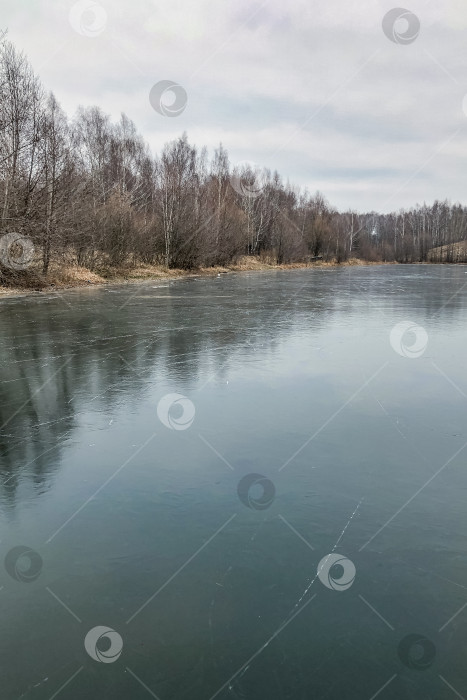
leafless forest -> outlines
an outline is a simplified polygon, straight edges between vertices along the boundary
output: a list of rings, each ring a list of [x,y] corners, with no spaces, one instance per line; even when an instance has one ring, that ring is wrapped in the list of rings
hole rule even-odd
[[[373,261],[424,262],[467,262],[467,248],[458,243],[467,240],[467,207],[440,200],[384,215],[351,211],[337,212],[319,192],[312,194],[284,181],[278,173],[230,163],[227,151],[220,145],[211,158],[205,149],[190,144],[186,134],[165,146],[155,157],[125,113],[115,125],[98,107],[82,108],[71,119],[65,114],[54,94],[46,91],[25,56],[4,37],[0,45],[0,235],[15,232],[32,241],[43,274],[47,276],[52,261],[68,260],[94,271],[104,263],[110,266],[155,264],[184,269],[230,264],[243,255],[259,256],[279,264],[317,259],[343,261],[351,256]],[[0,282],[16,271],[1,263]]]

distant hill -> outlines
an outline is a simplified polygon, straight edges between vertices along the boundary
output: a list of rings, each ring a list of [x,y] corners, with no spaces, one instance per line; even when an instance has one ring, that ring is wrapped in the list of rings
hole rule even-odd
[[[429,250],[428,256],[428,260],[432,262],[467,262],[467,241],[460,241],[452,244],[436,247]]]

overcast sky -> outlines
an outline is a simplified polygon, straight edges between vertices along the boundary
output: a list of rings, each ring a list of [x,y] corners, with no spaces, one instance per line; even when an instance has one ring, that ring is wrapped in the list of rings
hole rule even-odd
[[[78,106],[99,105],[115,119],[125,111],[156,153],[166,141],[187,132],[190,141],[213,150],[221,141],[229,152],[231,162],[250,161],[279,171],[285,179],[314,191],[318,189],[339,209],[388,211],[445,198],[467,204],[467,13],[467,0],[412,0],[403,6],[410,13],[394,22],[389,15],[383,32],[382,19],[395,5],[389,0],[98,0],[3,0],[0,28],[8,28],[10,40],[25,51],[46,87],[52,89],[65,110],[72,116]],[[165,79],[183,86],[189,99],[183,112],[175,117],[156,113],[148,99],[152,86]],[[168,92],[162,102],[170,103]]]

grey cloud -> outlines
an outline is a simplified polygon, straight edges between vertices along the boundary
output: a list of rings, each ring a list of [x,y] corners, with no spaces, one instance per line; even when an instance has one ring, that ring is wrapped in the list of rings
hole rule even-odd
[[[467,59],[464,48],[467,8],[464,1],[446,0],[441,6],[416,0],[410,5],[421,21],[420,37],[410,46],[398,46],[385,38],[381,24],[383,16],[393,5],[383,0],[367,5],[351,0],[322,3],[300,0],[286,5],[280,0],[261,1],[241,0],[232,5],[210,0],[169,0],[101,1],[109,16],[105,31],[94,39],[76,34],[67,19],[72,2],[55,5],[39,0],[27,11],[18,2],[6,1],[3,23],[10,28],[10,38],[27,53],[43,80],[70,114],[80,105],[98,104],[115,118],[124,110],[134,121],[155,150],[186,129],[191,140],[214,149],[221,140],[230,153],[231,161],[251,160],[276,169],[298,185],[321,189],[338,208],[372,209],[380,205],[406,181],[411,180],[390,202],[390,209],[444,196],[467,202],[463,182],[467,144],[467,117],[461,109],[467,87],[464,81]],[[152,111],[148,98],[151,87],[160,80],[174,80],[188,91],[188,104],[184,113],[170,121]],[[458,130],[458,134],[436,155],[436,151]]]

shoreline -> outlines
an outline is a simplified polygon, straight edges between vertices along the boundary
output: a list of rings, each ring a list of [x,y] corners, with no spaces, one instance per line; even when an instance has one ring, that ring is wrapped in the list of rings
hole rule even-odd
[[[339,264],[335,261],[317,261],[298,263],[287,263],[279,264],[271,263],[254,258],[243,258],[236,264],[191,270],[169,269],[158,265],[129,268],[110,269],[104,272],[109,276],[104,276],[77,266],[54,267],[40,288],[38,282],[35,286],[10,287],[0,286],[0,299],[21,296],[32,296],[75,289],[116,285],[120,286],[160,280],[172,280],[203,276],[207,277],[240,272],[258,272],[280,270],[338,268],[345,267],[360,267],[398,264],[391,262],[373,262],[352,258]]]

